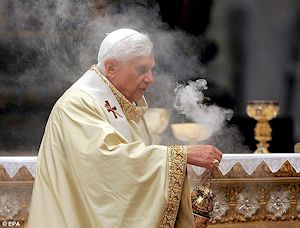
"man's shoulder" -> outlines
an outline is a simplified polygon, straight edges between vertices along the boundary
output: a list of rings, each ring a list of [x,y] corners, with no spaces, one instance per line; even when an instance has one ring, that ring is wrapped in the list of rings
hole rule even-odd
[[[64,93],[61,97],[62,100],[65,101],[71,100],[74,99],[76,100],[77,99],[91,100],[91,101],[93,100],[92,96],[91,96],[87,93],[79,89],[73,88],[72,87],[70,88],[64,92]]]
[[[83,91],[82,91],[78,89],[71,88],[67,90],[66,90],[63,95],[59,98],[53,108],[57,108],[61,110],[76,109],[88,109],[99,110],[100,112],[101,107],[98,106],[93,97]]]

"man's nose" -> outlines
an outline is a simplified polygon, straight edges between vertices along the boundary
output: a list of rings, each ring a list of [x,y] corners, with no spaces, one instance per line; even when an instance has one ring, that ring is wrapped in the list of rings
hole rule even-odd
[[[154,77],[152,71],[150,70],[145,77],[144,80],[146,83],[150,84],[154,82]]]

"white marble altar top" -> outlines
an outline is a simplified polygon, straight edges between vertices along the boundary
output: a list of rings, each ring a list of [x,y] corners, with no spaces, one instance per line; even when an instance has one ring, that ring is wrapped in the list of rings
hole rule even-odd
[[[224,154],[221,163],[220,161],[219,169],[224,176],[231,170],[233,166],[239,162],[248,174],[251,175],[255,170],[260,163],[264,161],[273,173],[277,172],[286,161],[288,161],[298,174],[300,171],[300,154],[290,153],[284,153],[280,154]],[[2,156],[0,159],[0,163],[6,170],[10,177],[14,176],[22,166],[25,166],[34,177],[35,175],[35,169],[37,158],[36,156]],[[193,166],[193,168],[198,175],[201,175],[205,169],[199,167]]]

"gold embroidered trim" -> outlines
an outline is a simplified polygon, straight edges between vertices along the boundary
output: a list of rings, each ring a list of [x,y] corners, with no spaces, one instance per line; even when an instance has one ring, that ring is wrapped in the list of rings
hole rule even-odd
[[[177,215],[181,198],[181,194],[185,175],[187,158],[187,146],[182,146],[177,145],[168,147],[169,165],[168,189],[168,195],[167,204],[161,221],[159,227],[162,228],[170,227],[174,227],[175,222]]]
[[[92,65],[91,68],[96,74],[102,78],[104,82],[108,85],[116,98],[122,109],[125,115],[128,120],[133,120],[137,122],[144,114],[147,108],[146,106],[141,107],[137,106],[133,103],[130,102],[121,92],[117,90],[113,84],[104,76],[102,74],[96,65]]]

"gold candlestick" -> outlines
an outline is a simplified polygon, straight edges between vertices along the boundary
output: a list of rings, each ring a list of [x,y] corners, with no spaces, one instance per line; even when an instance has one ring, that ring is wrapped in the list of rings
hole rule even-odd
[[[264,154],[269,153],[268,149],[269,145],[267,142],[272,140],[272,130],[270,125],[268,121],[276,117],[279,111],[279,106],[278,102],[274,101],[254,100],[256,101],[249,101],[247,104],[247,112],[248,116],[257,120],[257,123],[254,130],[255,134],[255,138],[258,142],[256,151],[254,153]]]

